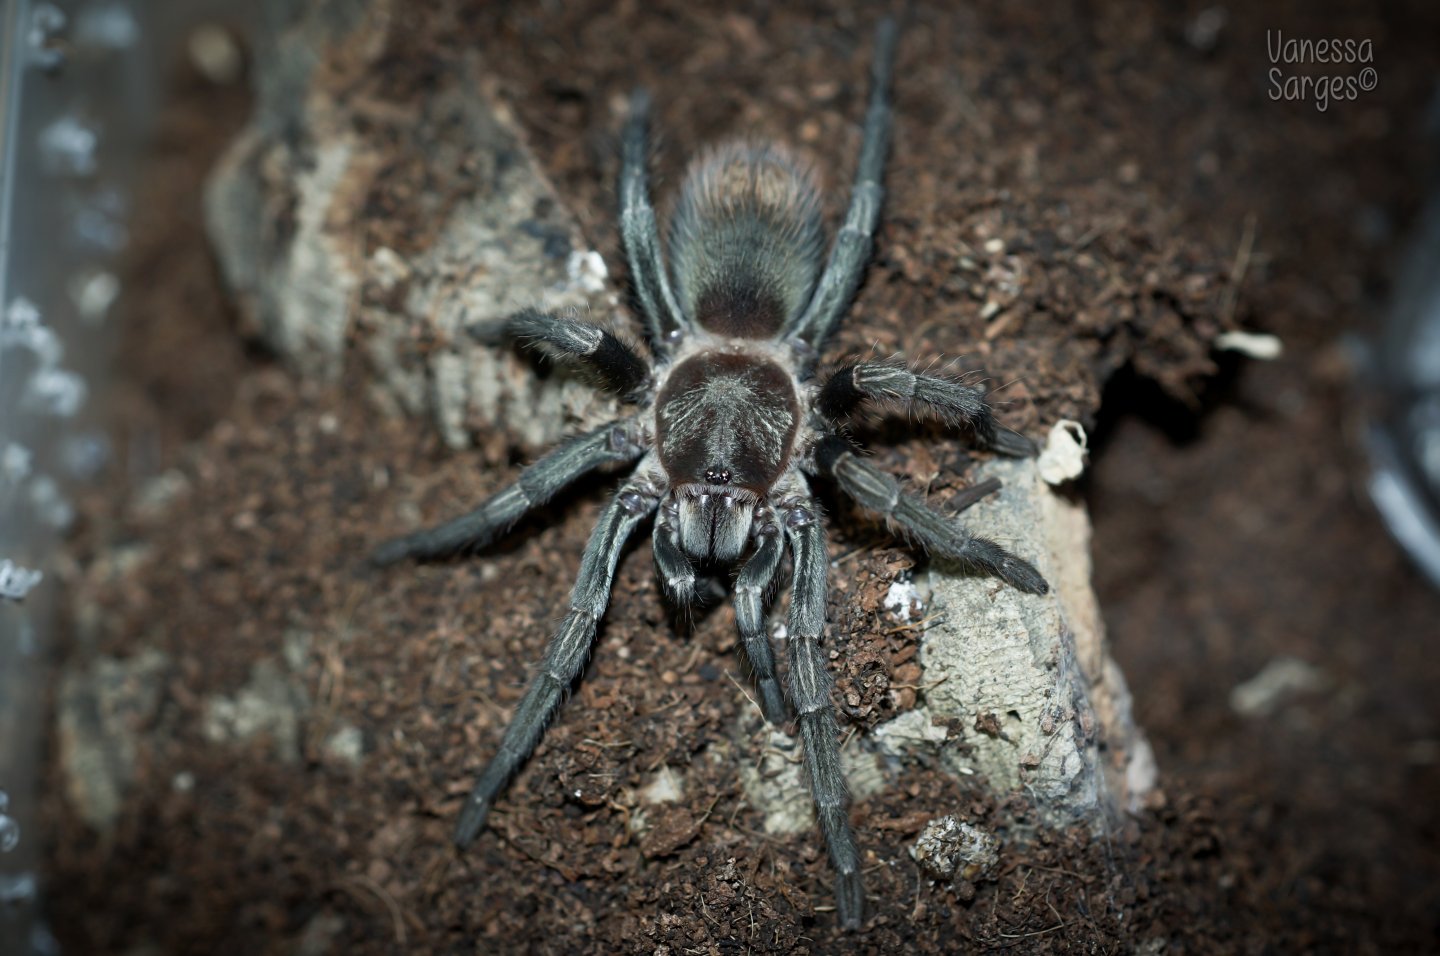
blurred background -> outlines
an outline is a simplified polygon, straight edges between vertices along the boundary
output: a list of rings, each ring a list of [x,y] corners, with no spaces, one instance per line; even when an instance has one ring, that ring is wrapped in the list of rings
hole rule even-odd
[[[56,584],[57,543],[75,524],[75,489],[96,481],[117,463],[106,408],[118,337],[109,311],[122,291],[119,273],[133,223],[136,178],[153,153],[154,131],[173,84],[173,67],[193,26],[223,14],[246,16],[232,3],[50,3],[9,0],[0,5],[0,397],[0,586],[5,604],[0,624],[0,951],[50,951],[55,945],[36,912],[42,855],[36,807],[43,797],[38,770],[51,704],[48,694],[57,649],[56,614],[63,592]]]

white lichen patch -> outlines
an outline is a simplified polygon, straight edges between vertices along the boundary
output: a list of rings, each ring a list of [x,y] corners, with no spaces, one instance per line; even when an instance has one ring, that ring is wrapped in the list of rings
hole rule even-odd
[[[1232,711],[1244,717],[1260,717],[1274,712],[1298,696],[1325,690],[1333,683],[1327,674],[1304,660],[1287,656],[1274,659],[1252,678],[1232,689],[1229,700]]]
[[[1045,445],[1036,463],[1040,476],[1048,485],[1058,485],[1078,477],[1083,473],[1088,452],[1088,437],[1081,423],[1069,420],[1060,420],[1051,428]]]
[[[684,775],[668,765],[663,765],[653,778],[650,783],[639,791],[639,797],[644,803],[651,804],[672,803],[680,801],[684,795]]]
[[[1283,352],[1283,342],[1275,335],[1234,330],[1219,334],[1213,341],[1213,345],[1217,350],[1237,352],[1255,360],[1270,361],[1279,358]]]
[[[882,606],[893,616],[902,621],[909,621],[923,611],[923,601],[913,579],[908,576],[903,576],[892,583],[882,601]]]
[[[381,246],[371,254],[369,276],[380,292],[391,293],[403,283],[409,281],[413,275],[413,270],[401,255],[389,247]]]
[[[322,750],[325,756],[337,762],[353,765],[357,765],[363,760],[365,749],[363,732],[356,726],[346,723],[341,725],[328,735],[322,745]]]
[[[132,500],[132,506],[139,517],[147,519],[154,519],[164,515],[174,503],[190,491],[190,482],[184,473],[177,469],[169,469],[145,480],[136,491]]]
[[[591,250],[576,250],[571,252],[567,260],[567,275],[571,286],[586,294],[596,294],[605,291],[608,272],[603,259],[598,252]]]

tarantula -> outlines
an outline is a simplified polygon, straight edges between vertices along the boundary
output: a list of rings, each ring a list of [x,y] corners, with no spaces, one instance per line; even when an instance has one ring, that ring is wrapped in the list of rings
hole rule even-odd
[[[662,261],[659,231],[647,183],[646,146],[650,99],[643,90],[632,95],[623,137],[620,189],[622,238],[653,358],[649,362],[606,330],[570,317],[525,310],[505,323],[507,333],[580,365],[640,411],[565,443],[524,470],[516,483],[459,519],[385,543],[373,556],[377,564],[442,557],[483,546],[580,476],[609,463],[639,462],[602,514],[585,550],[570,604],[499,745],[460,813],[454,841],[463,848],[476,839],[498,794],[531,753],[587,659],[623,546],[634,530],[653,514],[653,557],[669,598],[682,607],[696,601],[697,568],[740,568],[733,588],[736,618],[766,720],[781,726],[789,715],[764,623],[765,599],[789,546],[794,584],[789,613],[789,686],[819,821],[837,877],[837,910],[845,928],[860,926],[864,897],[823,652],[828,559],[820,511],[808,487],[808,476],[828,475],[863,507],[878,513],[928,551],[981,569],[1028,593],[1043,594],[1048,585],[1031,565],[904,492],[896,480],[862,458],[842,430],[844,421],[867,401],[905,403],[969,426],[982,445],[1013,456],[1034,453],[1030,441],[996,426],[982,389],[887,362],[848,363],[818,382],[814,370],[818,352],[844,315],[864,273],[879,215],[891,117],[888,91],[898,29],[887,19],[877,33],[861,152],[849,208],[823,271],[820,195],[811,173],[780,145],[737,141],[712,149],[690,164],[668,229],[669,272]],[[960,510],[999,487],[993,480],[961,493]]]

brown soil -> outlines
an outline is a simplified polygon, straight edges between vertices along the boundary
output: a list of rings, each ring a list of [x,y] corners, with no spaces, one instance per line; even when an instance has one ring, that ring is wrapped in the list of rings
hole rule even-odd
[[[98,837],[59,799],[49,809],[48,919],[67,952],[461,951],[578,953],[903,952],[1418,952],[1440,940],[1440,840],[1431,803],[1440,791],[1440,659],[1429,652],[1440,603],[1384,534],[1362,494],[1352,389],[1338,338],[1377,310],[1420,188],[1422,128],[1440,12],[1423,4],[1382,15],[1296,3],[1231,14],[1215,49],[1201,53],[1183,35],[1196,13],[1143,4],[1085,11],[999,3],[914,11],[902,53],[892,194],[876,259],[840,348],[902,348],[915,357],[964,354],[1008,382],[1006,421],[1036,434],[1065,414],[1095,428],[1095,465],[1085,484],[1096,524],[1096,581],[1115,647],[1160,762],[1164,797],[1108,837],[1031,831],[1022,799],[1003,804],[923,766],[854,809],[873,907],[865,933],[840,936],[828,909],[831,877],[818,840],[765,837],[735,778],[731,727],[747,715],[728,608],[680,629],[665,610],[645,545],[626,556],[592,666],[539,751],[498,807],[490,833],[465,855],[448,844],[454,816],[565,596],[606,483],[590,481],[482,560],[372,574],[357,557],[400,525],[404,506],[438,518],[505,485],[517,464],[449,454],[413,423],[377,420],[358,392],[301,381],[246,347],[205,251],[198,206],[202,175],[244,116],[243,95],[184,78],[162,131],[129,264],[117,426],[125,452],[110,484],[88,496],[76,542],[78,596],[98,613],[78,616],[71,655],[163,649],[174,663],[144,733],[137,777],[113,833]],[[746,128],[795,139],[838,188],[847,172],[873,10],[800,5],[776,13],[580,3],[547,20],[491,5],[399,23],[390,62],[392,97],[422,96],[431,59],[474,46],[500,77],[548,170],[609,263],[619,262],[612,210],[614,99],[635,82],[653,85],[668,145],[658,158],[662,192],[693,145]],[[858,728],[914,705],[910,651],[877,614],[874,599],[910,556],[838,506],[831,547],[846,563],[831,604],[841,701]],[[1265,31],[1374,39],[1380,89],[1326,110],[1267,98]],[[262,737],[242,746],[206,740],[206,698],[235,692],[299,635],[309,640],[298,678],[310,697],[296,761]],[[1008,838],[997,881],[942,887],[920,878],[906,851],[926,820],[953,811]],[[1327,675],[1329,687],[1248,719],[1230,709],[1229,690],[1279,656],[1301,657]],[[947,472],[935,490],[962,485],[963,446],[933,430],[880,453],[886,464],[913,475]],[[1273,365],[1214,359],[1206,343],[1232,325],[1278,333],[1288,351]],[[632,838],[633,794],[662,764],[685,770],[686,794]],[[189,487],[167,509],[133,507],[130,475],[176,467]],[[344,725],[361,731],[364,756],[354,764],[325,744]],[[149,549],[127,575],[105,558],[129,544]]]

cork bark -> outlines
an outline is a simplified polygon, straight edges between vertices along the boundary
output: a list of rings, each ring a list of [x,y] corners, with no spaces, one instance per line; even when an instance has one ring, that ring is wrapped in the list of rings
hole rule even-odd
[[[615,313],[617,299],[600,256],[587,246],[573,218],[539,169],[512,117],[474,56],[441,67],[434,87],[417,94],[411,111],[363,93],[366,76],[381,76],[392,3],[344,0],[308,5],[279,0],[267,5],[267,24],[256,47],[258,100],[255,118],[223,160],[206,190],[207,221],[228,285],[253,328],[301,374],[337,381],[351,359],[361,362],[370,398],[386,410],[429,421],[453,448],[471,444],[477,434],[504,428],[521,447],[551,444],[576,424],[602,418],[610,406],[574,380],[539,381],[526,360],[474,341],[475,330],[526,307],[579,310],[601,317]],[[390,188],[413,177],[425,183],[422,191]]]

